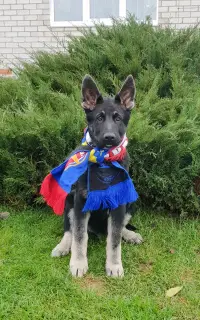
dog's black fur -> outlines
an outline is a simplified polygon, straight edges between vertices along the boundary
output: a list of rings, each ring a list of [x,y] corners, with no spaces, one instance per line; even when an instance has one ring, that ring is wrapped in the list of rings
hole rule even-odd
[[[68,195],[66,202],[64,220],[64,230],[65,234],[72,235],[72,244],[71,246],[72,256],[70,264],[71,273],[75,276],[82,276],[87,270],[87,258],[86,254],[87,246],[87,223],[88,229],[95,233],[105,233],[109,228],[108,235],[110,243],[107,242],[107,262],[106,267],[107,275],[114,276],[123,276],[123,268],[121,264],[121,255],[120,246],[122,234],[127,234],[127,230],[135,229],[128,224],[131,214],[131,205],[117,207],[114,211],[102,210],[94,211],[90,213],[90,218],[85,214],[82,213],[82,209],[85,203],[87,196],[87,173],[81,176],[70,195]],[[95,146],[102,148],[108,148],[119,145],[126,132],[126,129],[130,118],[131,110],[134,106],[135,86],[132,76],[127,78],[119,93],[113,98],[103,98],[91,76],[85,76],[82,85],[82,91],[83,101],[82,105],[85,111],[89,131],[91,139],[91,144],[86,147],[80,146],[76,149],[80,150],[88,148],[90,150]],[[129,164],[129,157],[128,153],[120,163],[128,172]],[[138,243],[142,241],[140,236],[138,241],[129,241]],[[97,164],[94,170],[100,170]],[[137,238],[137,234],[133,232],[133,236]],[[108,228],[108,220],[110,221]]]

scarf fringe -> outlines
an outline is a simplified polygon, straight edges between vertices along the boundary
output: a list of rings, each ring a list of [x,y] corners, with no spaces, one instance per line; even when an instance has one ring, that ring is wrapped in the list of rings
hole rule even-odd
[[[138,199],[138,195],[130,178],[129,178],[124,181],[112,186],[105,190],[97,190],[89,192],[88,195],[85,205],[82,211],[84,212],[93,211],[100,209],[100,208],[113,210],[120,206],[121,205],[125,205],[125,204],[134,202]]]
[[[40,193],[43,197],[46,202],[54,211],[57,215],[62,215],[64,210],[66,197],[68,194],[60,187],[58,183],[54,178],[52,174],[51,173],[47,175],[43,181],[41,186]]]

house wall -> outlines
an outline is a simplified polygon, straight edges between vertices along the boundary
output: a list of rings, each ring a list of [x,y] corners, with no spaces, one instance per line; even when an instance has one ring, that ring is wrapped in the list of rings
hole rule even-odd
[[[54,27],[50,28],[50,0],[0,0],[0,68],[12,67],[16,64],[19,64],[19,59],[30,59],[30,54],[32,51],[43,50],[62,50],[63,46],[61,42],[66,43],[69,35],[81,35],[75,28]],[[159,0],[159,6],[158,10],[159,20],[159,24],[164,27],[169,26],[177,28],[184,28],[197,23],[200,19],[200,0]],[[60,42],[57,41],[58,38]]]
[[[50,0],[0,0],[0,68],[13,67],[15,64],[19,64],[19,59],[25,60],[30,59],[30,55],[31,51],[44,50],[48,51],[53,50],[62,50],[64,42],[68,41],[68,36],[72,34],[76,35],[80,35],[76,28],[70,28],[50,27]],[[59,39],[60,43],[57,40]]]
[[[158,14],[159,24],[164,27],[169,26],[170,26],[177,29],[186,28],[190,26],[193,26],[200,22],[200,0],[159,0],[159,5]]]

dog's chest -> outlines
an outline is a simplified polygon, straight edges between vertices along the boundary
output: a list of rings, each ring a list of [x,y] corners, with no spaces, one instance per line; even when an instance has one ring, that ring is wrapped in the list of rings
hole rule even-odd
[[[125,171],[121,170],[110,164],[91,164],[88,169],[86,173],[84,175],[80,177],[79,182],[79,188],[78,188],[81,195],[85,198],[87,198],[87,195],[88,191],[103,190],[105,190],[109,188],[109,187],[119,183],[123,181],[126,179],[126,175]]]
[[[125,172],[124,171],[117,168],[112,165],[106,164],[100,165],[96,164],[92,164],[88,170],[87,184],[89,188],[91,191],[96,190],[104,190],[108,188],[108,187],[121,182],[126,178]]]

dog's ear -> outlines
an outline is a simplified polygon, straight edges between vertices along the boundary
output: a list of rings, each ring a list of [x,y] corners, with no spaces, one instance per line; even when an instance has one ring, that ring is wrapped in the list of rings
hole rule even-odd
[[[96,84],[90,75],[86,75],[83,80],[82,85],[82,105],[84,109],[92,110],[95,108],[96,104],[102,101],[103,101],[103,99],[98,89]]]
[[[115,97],[115,101],[123,106],[128,110],[131,110],[134,106],[134,100],[136,92],[135,83],[133,78],[132,75],[129,75],[126,79],[121,89],[117,95]]]

